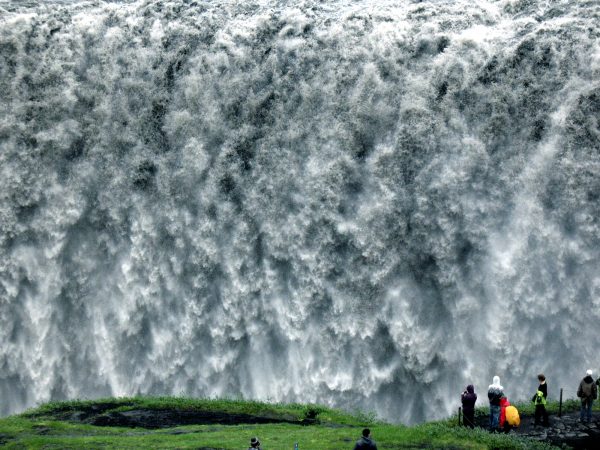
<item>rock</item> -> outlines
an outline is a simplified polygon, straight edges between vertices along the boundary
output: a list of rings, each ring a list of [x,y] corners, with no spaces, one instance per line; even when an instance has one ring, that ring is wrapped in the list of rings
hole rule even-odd
[[[50,428],[46,426],[42,425],[35,425],[32,427],[36,432],[37,434],[41,435],[45,435],[49,433],[50,432]]]

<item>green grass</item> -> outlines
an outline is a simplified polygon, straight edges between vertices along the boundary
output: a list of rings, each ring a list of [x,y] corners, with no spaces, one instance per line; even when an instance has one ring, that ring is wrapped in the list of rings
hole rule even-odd
[[[233,449],[246,449],[250,437],[258,436],[266,450],[291,450],[298,441],[300,450],[331,450],[352,449],[363,428],[368,425],[380,449],[533,449],[545,450],[553,447],[509,435],[491,434],[483,430],[471,430],[456,426],[456,418],[409,427],[376,421],[372,414],[357,413],[353,414],[318,405],[280,404],[225,399],[211,400],[167,397],[137,397],[129,398],[57,402],[49,403],[16,416],[0,419],[0,444],[9,449],[195,449],[203,447]],[[222,425],[194,425],[154,430],[139,428],[102,427],[56,420],[67,412],[95,408],[123,411],[135,409],[166,409],[208,411],[221,413],[244,414],[288,420],[298,420],[316,416],[319,424],[303,425],[290,423]],[[487,411],[483,408],[478,413],[483,415]]]
[[[580,400],[576,399],[569,399],[567,400],[563,400],[562,408],[562,412],[568,412],[579,411],[580,407]],[[526,414],[533,415],[535,410],[535,406],[533,402],[516,402],[515,405],[519,411]],[[559,408],[559,401],[552,400],[547,402],[546,409],[550,415],[554,415],[558,414]],[[593,406],[593,411],[600,411],[600,406],[596,400]]]

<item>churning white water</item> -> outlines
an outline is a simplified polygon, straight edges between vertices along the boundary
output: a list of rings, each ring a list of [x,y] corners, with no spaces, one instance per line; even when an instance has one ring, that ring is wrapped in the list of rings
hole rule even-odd
[[[449,415],[466,383],[474,383],[482,402],[493,375],[498,374],[510,399],[530,397],[540,371],[548,376],[551,397],[563,386],[570,396],[587,368],[599,369],[600,268],[600,2],[583,0],[337,1],[238,1],[177,0],[20,2],[0,0],[0,414],[6,415],[47,400],[142,394],[243,397],[263,400],[313,402],[372,411],[389,420],[409,423]]]

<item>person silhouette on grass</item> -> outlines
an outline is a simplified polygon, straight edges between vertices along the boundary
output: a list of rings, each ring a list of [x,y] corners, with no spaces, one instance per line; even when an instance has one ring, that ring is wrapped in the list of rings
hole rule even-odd
[[[249,446],[248,450],[262,450],[260,442],[257,437],[252,437],[250,440],[250,448]]]
[[[377,450],[376,443],[372,440],[370,436],[371,434],[370,429],[366,428],[362,430],[362,437],[356,443],[354,450]]]

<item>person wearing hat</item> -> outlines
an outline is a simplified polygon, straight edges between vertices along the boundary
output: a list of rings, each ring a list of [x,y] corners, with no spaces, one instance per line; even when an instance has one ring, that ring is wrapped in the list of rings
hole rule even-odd
[[[250,440],[250,448],[249,446],[248,450],[262,450],[260,446],[260,442],[257,437],[252,437]]]
[[[577,395],[581,400],[580,421],[582,422],[586,421],[589,423],[592,417],[592,408],[593,400],[597,398],[597,386],[592,377],[592,370],[588,369],[585,376],[580,383],[577,391]]]

